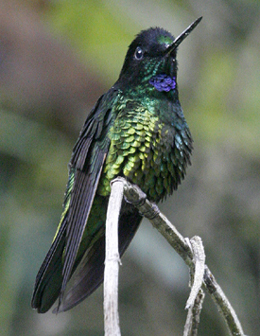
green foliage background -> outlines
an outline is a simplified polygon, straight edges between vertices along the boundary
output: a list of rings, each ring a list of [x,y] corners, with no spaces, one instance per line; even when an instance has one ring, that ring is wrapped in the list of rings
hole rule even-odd
[[[248,336],[260,334],[259,292],[260,268],[259,224],[260,220],[260,81],[259,2],[246,0],[190,1],[145,0],[141,1],[39,0],[31,1],[0,0],[0,218],[0,315],[1,335],[58,336],[103,335],[102,288],[71,311],[57,315],[50,313],[39,315],[29,307],[35,276],[52,240],[59,219],[67,177],[67,166],[73,145],[86,116],[97,98],[115,82],[120,71],[127,48],[136,33],[150,26],[161,26],[169,30],[176,36],[198,17],[203,15],[203,21],[179,48],[179,74],[178,79],[181,103],[194,138],[194,153],[187,177],[177,192],[159,207],[185,236],[199,235],[203,239],[207,257],[207,263],[233,305]],[[183,262],[152,227],[145,220],[124,258],[120,273],[119,305],[122,334],[126,336],[139,335],[181,335],[185,319],[185,301],[188,296],[188,272]],[[207,297],[201,319],[200,335],[228,335],[223,321],[211,300]]]

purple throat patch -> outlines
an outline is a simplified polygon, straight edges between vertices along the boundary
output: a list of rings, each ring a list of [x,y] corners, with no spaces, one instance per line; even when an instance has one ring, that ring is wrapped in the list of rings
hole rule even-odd
[[[157,91],[164,91],[168,92],[171,90],[175,89],[176,85],[176,79],[175,77],[171,78],[171,77],[165,74],[162,74],[155,76],[150,79],[149,83],[154,86]]]

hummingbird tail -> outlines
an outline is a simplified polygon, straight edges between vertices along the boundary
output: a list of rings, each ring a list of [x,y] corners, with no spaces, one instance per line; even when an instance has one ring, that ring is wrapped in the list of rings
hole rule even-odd
[[[65,240],[66,218],[65,218],[51,246],[37,275],[31,304],[32,308],[37,309],[38,313],[44,313],[48,311],[54,303],[59,296],[62,282],[62,255],[64,250],[65,244]]]
[[[59,307],[52,312],[56,313],[69,310],[82,301],[98,288],[103,281],[104,277],[105,246],[105,237],[103,234],[86,252],[73,274],[68,284]],[[136,232],[142,219],[142,217],[134,207],[131,212],[124,212],[120,215],[119,230],[119,244],[120,256],[122,256],[130,243]]]

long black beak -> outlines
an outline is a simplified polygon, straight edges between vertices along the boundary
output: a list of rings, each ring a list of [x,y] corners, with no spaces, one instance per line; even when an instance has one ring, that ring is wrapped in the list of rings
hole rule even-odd
[[[176,50],[176,49],[180,44],[195,28],[200,22],[202,19],[202,17],[200,17],[196,20],[185,29],[174,41],[166,50],[166,53],[169,54]]]

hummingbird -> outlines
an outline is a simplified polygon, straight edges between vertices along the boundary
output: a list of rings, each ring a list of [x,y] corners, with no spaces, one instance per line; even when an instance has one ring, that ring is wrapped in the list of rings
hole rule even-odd
[[[59,312],[69,310],[90,295],[103,282],[105,253],[105,227],[106,213],[110,191],[110,182],[118,175],[139,186],[151,202],[162,201],[175,190],[185,176],[187,166],[191,164],[190,159],[193,141],[179,101],[177,81],[177,48],[180,44],[201,21],[201,16],[176,38],[164,29],[156,27],[141,31],[129,46],[118,80],[106,93],[99,98],[86,120],[74,147],[69,165],[69,175],[60,222],[50,248],[37,275],[31,305],[40,313],[46,313],[58,298],[58,305],[54,312]],[[122,256],[140,225],[142,216],[134,206],[123,200],[119,221],[119,251]]]

